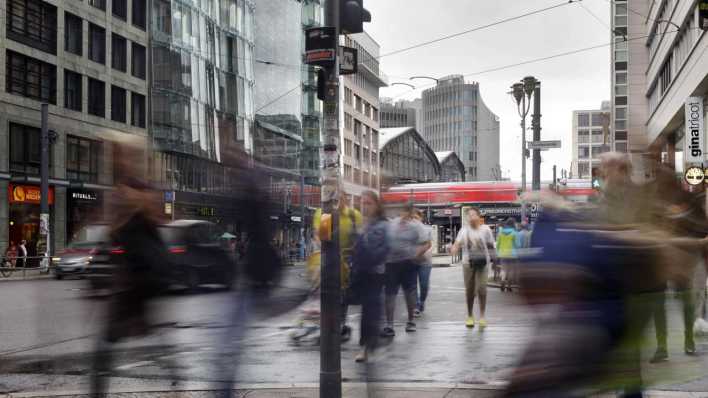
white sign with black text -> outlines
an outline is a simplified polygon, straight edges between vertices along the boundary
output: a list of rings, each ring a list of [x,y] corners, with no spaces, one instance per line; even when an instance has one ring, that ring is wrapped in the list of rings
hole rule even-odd
[[[684,162],[688,164],[693,164],[698,163],[702,164],[705,158],[705,143],[704,120],[703,97],[689,97],[686,102],[685,107],[685,121],[686,129],[684,139]]]

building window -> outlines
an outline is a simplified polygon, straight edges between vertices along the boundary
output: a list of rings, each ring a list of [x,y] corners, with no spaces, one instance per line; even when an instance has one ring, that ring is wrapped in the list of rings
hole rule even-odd
[[[145,107],[145,96],[141,95],[137,93],[132,93],[131,98],[131,124],[134,126],[144,128],[145,126],[145,116],[146,112]]]
[[[52,54],[56,54],[57,20],[57,7],[40,0],[7,0],[7,36],[11,39]]]
[[[105,117],[105,83],[96,79],[88,78],[88,113],[97,116],[101,117]]]
[[[578,178],[584,179],[590,177],[590,167],[589,163],[585,162],[581,162],[583,163],[578,163]]]
[[[578,126],[581,127],[589,127],[590,125],[590,120],[589,115],[585,113],[580,113],[582,114],[578,114]]]
[[[40,171],[41,155],[41,146],[40,139],[41,133],[41,129],[13,123],[10,123],[10,171],[14,173],[20,173],[30,175],[39,175]],[[52,156],[50,150],[50,165]]]
[[[353,116],[345,112],[344,120],[345,128],[346,129],[350,131],[353,129]]]
[[[105,29],[97,25],[89,24],[89,59],[93,61],[101,64],[105,64],[105,60],[106,50],[105,51],[106,44]]]
[[[620,152],[626,153],[628,149],[628,146],[626,142],[617,142],[615,145],[615,151]]]
[[[590,148],[587,146],[582,146],[578,148],[578,155],[579,159],[588,159],[590,156]]]
[[[615,97],[615,105],[627,105],[627,97],[625,96],[619,96]]]
[[[56,104],[56,66],[52,65],[24,55],[7,50],[6,57],[6,92],[26,97],[53,104]]]
[[[373,107],[372,108],[372,119],[377,122],[379,121],[379,112],[377,108]]]
[[[120,87],[115,86],[111,85],[111,120],[119,122],[125,123],[126,119],[126,113],[127,109],[126,102],[126,90]]]
[[[582,144],[586,143],[584,144],[590,143],[590,132],[587,130],[581,130],[583,131],[578,131],[578,143]]]
[[[106,1],[104,0],[88,0],[88,4],[92,5],[94,7],[104,10],[106,9]]]
[[[619,141],[623,141],[627,140],[627,131],[616,131],[615,134],[615,140]]]
[[[65,100],[65,108],[77,111],[82,111],[82,75],[65,69],[64,90]]]
[[[369,103],[365,103],[365,115],[370,118],[371,118],[371,105]]]
[[[135,26],[144,30],[146,29],[146,4],[145,0],[132,0],[132,24]]]
[[[123,37],[117,34],[113,33],[112,36],[112,49],[111,53],[112,63],[112,68],[123,72],[127,72],[127,40]]]
[[[146,50],[144,46],[138,44],[133,42],[131,45],[132,49],[132,66],[131,71],[132,75],[141,79],[145,79],[146,75]]]
[[[354,133],[355,139],[359,140],[361,139],[362,129],[362,123],[358,120],[354,119]]]
[[[66,171],[68,179],[77,181],[90,182],[94,183],[98,181],[98,168],[101,151],[101,143],[96,141],[81,138],[72,136],[67,136],[66,141],[67,148]]]
[[[125,21],[127,21],[127,0],[112,0],[112,11],[113,15]]]
[[[603,114],[601,113],[592,113],[591,120],[592,126],[602,126],[603,124]]]
[[[83,22],[81,18],[65,11],[65,51],[71,53],[81,56],[82,55],[83,35]]]
[[[363,113],[363,102],[361,97],[355,95],[356,105],[356,110],[361,113]]]

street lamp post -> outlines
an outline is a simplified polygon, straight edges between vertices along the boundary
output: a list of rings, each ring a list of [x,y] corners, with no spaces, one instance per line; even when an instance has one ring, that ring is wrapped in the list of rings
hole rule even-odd
[[[517,105],[519,115],[521,118],[522,142],[522,176],[521,187],[522,203],[521,216],[523,222],[526,218],[526,204],[523,195],[526,190],[526,160],[528,151],[526,147],[526,118],[529,112],[531,103],[531,98],[536,86],[536,79],[532,77],[526,77],[520,82],[514,83],[511,88],[512,90],[511,94],[513,95]]]
[[[417,88],[413,85],[408,83],[400,82],[393,82],[395,83],[391,83],[390,86],[401,85],[407,86],[414,90]]]

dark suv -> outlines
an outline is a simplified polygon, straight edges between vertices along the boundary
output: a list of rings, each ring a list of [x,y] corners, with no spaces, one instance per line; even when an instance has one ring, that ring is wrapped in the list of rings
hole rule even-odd
[[[169,279],[176,283],[184,285],[193,290],[204,284],[219,284],[231,289],[235,276],[235,262],[225,249],[219,243],[220,231],[217,225],[210,222],[197,220],[179,220],[159,227],[160,234],[167,248],[170,271]]]

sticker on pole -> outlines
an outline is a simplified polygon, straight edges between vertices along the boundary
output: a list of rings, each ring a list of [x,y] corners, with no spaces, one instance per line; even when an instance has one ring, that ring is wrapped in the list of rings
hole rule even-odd
[[[45,213],[41,213],[43,214],[40,214],[40,235],[48,235],[49,233],[49,214]]]
[[[686,171],[684,176],[685,180],[688,184],[693,186],[700,185],[705,179],[705,174],[703,168],[699,167],[689,167]]]

